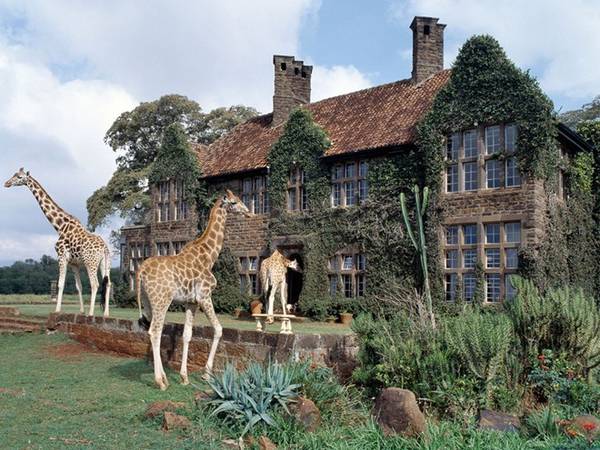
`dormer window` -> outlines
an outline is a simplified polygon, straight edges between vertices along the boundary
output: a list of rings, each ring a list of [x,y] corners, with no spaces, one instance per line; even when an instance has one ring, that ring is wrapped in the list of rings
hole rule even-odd
[[[306,176],[304,170],[298,166],[291,169],[288,182],[287,199],[287,211],[300,211],[308,209],[308,202],[307,193],[305,187]]]

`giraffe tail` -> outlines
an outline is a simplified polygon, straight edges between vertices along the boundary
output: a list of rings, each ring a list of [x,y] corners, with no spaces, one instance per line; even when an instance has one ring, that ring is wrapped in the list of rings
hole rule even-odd
[[[110,267],[111,269],[110,254],[108,248],[105,248],[104,261],[103,260],[104,268],[104,275],[102,280],[101,289],[101,298],[104,302],[105,309],[107,306],[109,301],[110,293]]]
[[[139,318],[138,322],[139,326],[146,330],[150,328],[150,323],[144,314],[142,308],[141,298],[142,290],[142,280],[141,276],[142,274],[143,266],[138,269],[136,273],[137,299],[138,308],[139,312]]]

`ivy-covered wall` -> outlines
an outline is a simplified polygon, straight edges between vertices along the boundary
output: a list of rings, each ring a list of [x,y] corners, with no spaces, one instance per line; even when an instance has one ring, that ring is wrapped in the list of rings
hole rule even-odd
[[[299,305],[303,314],[319,318],[345,310],[354,312],[373,307],[373,300],[387,291],[390,282],[399,280],[406,286],[420,286],[418,267],[413,248],[403,229],[399,197],[400,192],[409,192],[414,184],[430,187],[432,194],[426,222],[432,292],[438,302],[444,297],[442,260],[439,238],[442,221],[450,214],[442,190],[446,135],[484,124],[516,123],[518,127],[517,156],[521,172],[527,181],[517,193],[535,204],[536,220],[523,219],[536,229],[532,234],[539,238],[525,244],[521,254],[521,272],[543,287],[571,282],[594,292],[598,277],[594,218],[592,212],[595,197],[591,187],[591,155],[570,153],[561,158],[553,105],[533,78],[510,61],[496,40],[488,36],[476,36],[466,42],[456,59],[449,82],[437,95],[430,110],[418,126],[416,147],[389,148],[386,155],[369,159],[368,175],[369,197],[363,205],[350,208],[330,208],[330,185],[331,167],[336,161],[323,155],[330,144],[326,134],[313,120],[308,110],[300,108],[292,112],[279,139],[268,155],[271,211],[266,228],[266,248],[273,248],[290,236],[301,249],[303,268],[303,284]],[[339,251],[360,251],[367,256],[367,294],[363,299],[330,298],[327,261]],[[287,212],[286,193],[290,170],[296,167],[304,169],[308,202],[308,210]],[[565,195],[557,189],[561,172],[564,177]],[[482,282],[477,286],[478,298],[484,295]],[[501,152],[493,156],[502,161],[508,156]],[[483,280],[483,270],[480,266],[476,272]],[[499,191],[497,203],[501,203],[503,194]],[[537,201],[536,196],[542,196],[544,201]]]
[[[526,243],[520,255],[521,274],[536,280],[541,287],[563,284],[571,282],[590,289],[597,272],[596,264],[592,263],[594,245],[590,195],[586,180],[588,176],[588,161],[580,155],[560,158],[556,119],[551,101],[543,92],[535,79],[512,63],[496,40],[489,36],[474,36],[463,45],[453,66],[449,83],[438,93],[431,109],[419,126],[417,142],[422,152],[425,175],[424,183],[432,188],[432,203],[427,220],[431,270],[438,300],[442,298],[443,288],[439,283],[443,279],[439,247],[440,218],[453,213],[444,209],[442,175],[445,168],[445,139],[449,134],[484,124],[516,123],[518,127],[517,156],[521,172],[528,181],[532,190],[541,183],[545,200],[542,208],[535,212],[541,225],[539,230],[540,239],[534,244]],[[564,172],[566,193],[562,198],[558,198],[559,169]],[[503,161],[507,155],[501,152],[494,156]]]

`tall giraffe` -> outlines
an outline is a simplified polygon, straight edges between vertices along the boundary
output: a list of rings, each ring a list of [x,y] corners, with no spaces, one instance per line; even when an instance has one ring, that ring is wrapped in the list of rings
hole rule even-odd
[[[110,279],[110,257],[109,250],[102,238],[87,231],[78,219],[64,211],[32,176],[21,168],[3,185],[7,188],[24,185],[28,187],[36,199],[42,211],[58,233],[59,238],[55,246],[58,257],[59,270],[58,295],[55,311],[60,313],[67,267],[71,267],[74,273],[80,304],[80,313],[84,312],[80,271],[81,265],[86,268],[91,287],[91,295],[90,306],[88,315],[93,317],[96,295],[99,285],[97,275],[99,264],[101,269],[102,283],[101,297],[104,301],[104,316],[108,317],[109,313]]]
[[[251,217],[247,207],[228,189],[225,195],[217,200],[211,211],[207,226],[202,235],[186,245],[179,254],[172,256],[157,256],[146,259],[140,267],[136,275],[138,308],[140,313],[140,325],[148,328],[153,354],[155,381],[162,391],[168,387],[168,381],[161,362],[160,345],[165,318],[168,308],[173,301],[184,304],[186,309],[183,336],[183,347],[180,373],[183,385],[189,383],[187,368],[188,346],[192,336],[192,328],[197,307],[201,307],[214,329],[214,335],[206,366],[205,379],[212,371],[213,361],[222,332],[222,327],[214,311],[211,296],[212,290],[216,285],[216,280],[212,272],[213,266],[218,257],[223,245],[225,225],[228,212],[238,212]],[[142,285],[146,294],[143,313],[141,299]],[[150,322],[145,314],[149,314]]]
[[[277,248],[271,256],[263,261],[260,268],[260,277],[265,297],[268,295],[267,310],[267,323],[272,323],[274,320],[273,316],[274,300],[277,290],[280,290],[282,309],[282,314],[287,314],[287,288],[286,277],[288,268],[294,270],[299,271],[300,269],[296,260],[287,259]]]

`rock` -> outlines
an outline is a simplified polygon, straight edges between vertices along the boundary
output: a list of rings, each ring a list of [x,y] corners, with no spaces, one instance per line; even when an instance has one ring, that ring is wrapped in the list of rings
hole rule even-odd
[[[263,435],[263,436],[260,437],[258,441],[259,447],[260,450],[277,450],[277,446],[267,437]]]
[[[151,403],[147,408],[145,413],[145,417],[149,418],[153,418],[163,412],[168,411],[172,412],[178,409],[185,408],[186,404],[182,402],[174,402],[168,400],[164,401],[159,401]]]
[[[483,429],[500,431],[511,432],[517,432],[520,427],[520,421],[518,417],[505,413],[488,410],[481,410],[479,416],[478,425],[479,429]]]
[[[418,406],[414,393],[408,390],[397,388],[387,388],[382,390],[376,400],[373,410],[373,416],[382,429],[384,435],[399,434],[404,436],[415,437],[425,431],[425,418]]]
[[[309,432],[314,432],[319,426],[321,422],[321,415],[319,410],[313,401],[306,398],[300,397],[297,403],[293,404],[290,409],[296,420],[303,425],[304,429]]]
[[[569,428],[584,436],[590,441],[595,440],[600,432],[600,420],[592,415],[582,415],[576,417],[570,421]]]
[[[162,429],[165,431],[169,431],[179,429],[186,429],[191,426],[190,420],[183,416],[174,413],[169,411],[165,411],[164,413]]]
[[[213,395],[214,392],[212,390],[208,389],[209,390],[199,391],[195,392],[194,397],[196,403],[200,403],[212,399]]]

